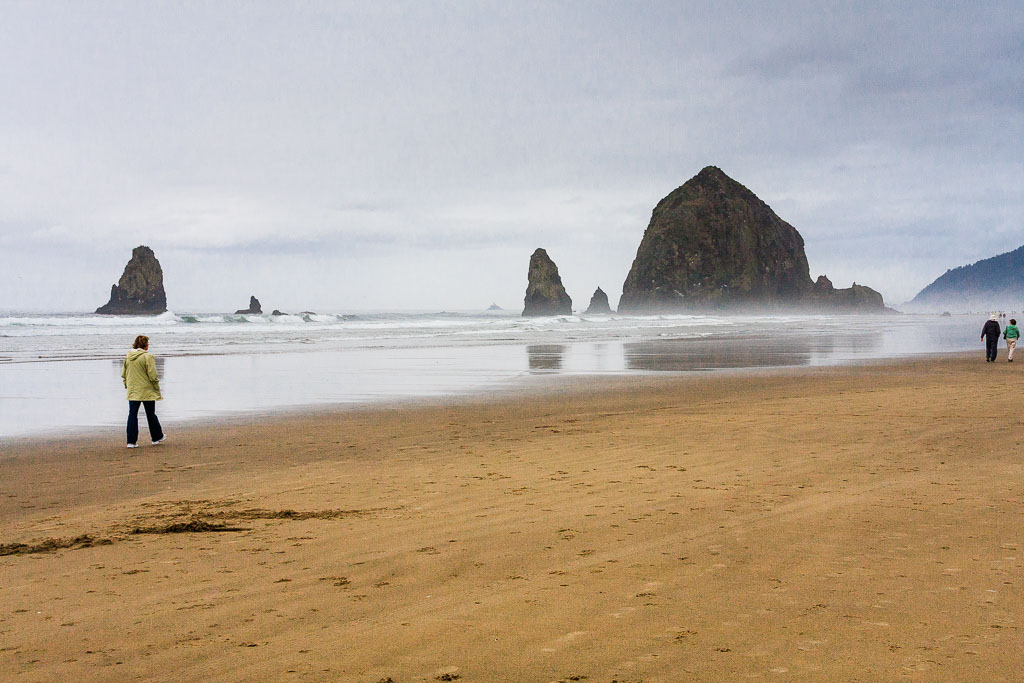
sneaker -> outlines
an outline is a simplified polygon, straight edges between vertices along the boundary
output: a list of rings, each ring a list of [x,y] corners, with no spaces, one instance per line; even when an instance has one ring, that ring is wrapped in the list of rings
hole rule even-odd
[[[166,441],[167,437],[168,436],[164,435],[159,439],[153,442],[153,445],[157,445],[165,441]]]
[[[138,444],[128,443],[127,446],[127,448],[137,448],[139,447]]]

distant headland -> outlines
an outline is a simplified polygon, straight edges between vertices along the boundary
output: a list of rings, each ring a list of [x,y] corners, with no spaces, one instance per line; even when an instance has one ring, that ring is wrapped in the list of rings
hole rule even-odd
[[[948,270],[917,294],[913,299],[902,306],[906,311],[937,312],[945,310],[959,312],[999,310],[1020,310],[1024,304],[1024,245],[1012,251]]]

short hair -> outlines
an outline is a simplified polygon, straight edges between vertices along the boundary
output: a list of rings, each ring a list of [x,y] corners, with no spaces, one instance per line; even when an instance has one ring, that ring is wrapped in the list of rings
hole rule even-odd
[[[1016,324],[1016,320],[1014,319],[1010,319],[1010,324]]]
[[[148,349],[149,340],[148,336],[140,335],[135,338],[132,348],[135,349]]]

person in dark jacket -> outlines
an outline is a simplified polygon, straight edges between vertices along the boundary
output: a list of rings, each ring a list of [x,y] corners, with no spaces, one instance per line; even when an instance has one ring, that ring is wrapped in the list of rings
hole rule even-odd
[[[997,315],[992,315],[983,327],[980,339],[985,341],[986,345],[986,362],[994,362],[996,359],[999,339],[1001,331],[1000,326],[997,320]]]

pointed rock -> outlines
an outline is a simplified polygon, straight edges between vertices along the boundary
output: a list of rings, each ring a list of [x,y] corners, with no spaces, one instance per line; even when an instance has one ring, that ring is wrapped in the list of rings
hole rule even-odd
[[[523,316],[542,316],[571,314],[571,299],[564,289],[556,266],[544,249],[538,248],[531,256],[528,274],[528,285],[524,302]]]
[[[235,311],[235,314],[262,314],[262,310],[260,302],[255,296],[250,296],[249,309],[240,309]]]
[[[109,303],[97,308],[95,313],[121,315],[154,315],[166,312],[166,295],[164,290],[162,269],[152,250],[147,246],[142,245],[135,248],[117,284],[112,285]]]
[[[607,295],[599,286],[591,298],[589,306],[585,312],[587,314],[606,314],[612,312]]]

